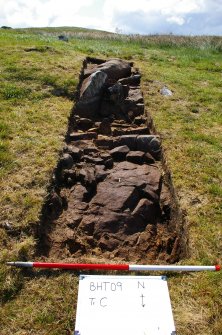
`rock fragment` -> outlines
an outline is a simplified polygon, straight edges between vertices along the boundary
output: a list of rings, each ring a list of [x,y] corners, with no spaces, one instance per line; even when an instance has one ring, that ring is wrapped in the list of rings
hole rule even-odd
[[[144,152],[140,151],[131,151],[127,154],[126,159],[127,161],[137,164],[142,164],[144,161],[144,156],[145,156]]]
[[[129,153],[130,149],[129,150],[128,146],[124,145],[122,146],[120,146],[115,148],[110,151],[110,155],[112,156],[115,161],[121,161],[125,160],[127,154]]]

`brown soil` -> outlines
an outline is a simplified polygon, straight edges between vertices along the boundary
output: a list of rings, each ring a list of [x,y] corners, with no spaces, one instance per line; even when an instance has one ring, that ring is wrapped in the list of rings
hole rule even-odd
[[[88,86],[93,85],[90,81],[90,75],[98,70],[106,68],[106,62],[102,60],[87,58],[84,62],[80,78],[77,102],[70,116],[65,146],[54,172],[47,199],[42,209],[42,217],[37,231],[38,245],[37,256],[43,256],[58,260],[65,259],[95,259],[98,263],[102,260],[127,261],[144,263],[151,262],[175,262],[185,255],[185,245],[184,220],[176,198],[169,171],[166,165],[160,139],[155,133],[151,116],[144,111],[144,105],[143,96],[140,89],[140,75],[131,63],[121,65],[121,72],[116,68],[110,72],[110,67],[105,83],[98,93],[93,93],[89,99]],[[92,90],[99,88],[91,86]]]

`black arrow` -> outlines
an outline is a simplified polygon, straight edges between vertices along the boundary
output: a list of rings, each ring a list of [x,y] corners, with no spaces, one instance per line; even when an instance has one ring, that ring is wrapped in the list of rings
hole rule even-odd
[[[144,300],[145,296],[143,294],[140,296],[142,299],[142,307],[145,307]]]

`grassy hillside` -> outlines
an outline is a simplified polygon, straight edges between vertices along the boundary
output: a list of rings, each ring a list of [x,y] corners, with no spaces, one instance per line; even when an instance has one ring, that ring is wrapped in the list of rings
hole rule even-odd
[[[221,263],[222,259],[222,127],[222,37],[126,36],[75,28],[41,28],[43,29],[0,30],[0,182],[1,186],[0,197],[0,315],[1,335],[24,335],[28,334],[43,335],[72,334],[74,328],[75,310],[79,274],[55,271],[22,271],[15,269],[8,269],[5,265],[6,260],[32,260],[36,242],[33,236],[33,229],[37,222],[48,184],[66,133],[67,120],[74,102],[74,94],[82,61],[87,55],[101,58],[116,57],[133,60],[142,73],[142,85],[146,106],[153,116],[156,128],[161,137],[181,205],[186,215],[189,234],[189,258],[180,262],[184,264],[206,264]],[[221,312],[222,273],[169,274],[169,285],[177,331],[179,335],[222,334]],[[174,92],[173,97],[163,97],[158,91],[165,85]],[[63,34],[69,37],[69,42],[58,41],[58,35]]]

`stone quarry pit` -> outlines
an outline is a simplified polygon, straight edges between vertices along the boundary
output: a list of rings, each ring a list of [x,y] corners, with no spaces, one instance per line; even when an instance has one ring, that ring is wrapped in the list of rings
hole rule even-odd
[[[132,63],[119,59],[102,60],[88,57],[84,60],[79,82],[76,103],[70,115],[65,144],[57,165],[54,171],[47,198],[42,209],[41,219],[36,233],[38,241],[37,255],[56,260],[72,259],[102,261],[130,261],[144,263],[151,262],[166,262],[171,263],[179,261],[185,254],[186,246],[184,219],[177,201],[171,179],[171,175],[164,158],[164,153],[159,136],[155,132],[151,116],[144,108],[144,101],[140,86],[140,80],[141,76],[138,70],[134,68]]]

